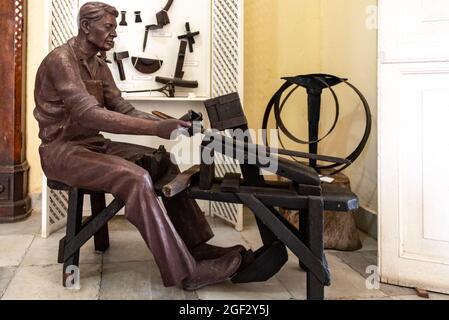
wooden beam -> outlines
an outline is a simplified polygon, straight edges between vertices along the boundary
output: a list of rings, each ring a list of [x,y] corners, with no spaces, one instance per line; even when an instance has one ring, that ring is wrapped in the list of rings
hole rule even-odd
[[[115,199],[108,207],[95,217],[91,219],[87,225],[83,226],[77,235],[72,239],[67,239],[67,243],[65,244],[64,255],[64,261],[65,261],[75,254],[93,235],[100,231],[107,222],[111,219],[124,207],[125,203],[119,199]]]
[[[322,284],[326,283],[325,267],[322,262],[322,258],[317,258],[310,249],[299,240],[297,236],[293,234],[289,228],[284,225],[262,202],[253,195],[247,195],[239,194],[239,197],[267,227],[269,225],[270,230],[300,259],[307,268]]]

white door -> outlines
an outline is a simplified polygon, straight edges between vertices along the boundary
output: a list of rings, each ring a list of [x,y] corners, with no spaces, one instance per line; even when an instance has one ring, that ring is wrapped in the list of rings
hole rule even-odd
[[[379,140],[379,189],[380,205],[379,209],[380,231],[380,270],[382,282],[420,288],[433,291],[449,293],[449,0],[379,0]]]

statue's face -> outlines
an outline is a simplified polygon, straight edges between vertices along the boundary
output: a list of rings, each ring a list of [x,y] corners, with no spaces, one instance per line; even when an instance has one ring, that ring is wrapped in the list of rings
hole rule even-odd
[[[87,40],[97,47],[99,51],[107,51],[111,50],[114,46],[114,40],[117,36],[116,30],[117,24],[116,17],[111,14],[106,13],[101,19],[97,21],[93,21],[89,23],[89,33],[87,36]]]

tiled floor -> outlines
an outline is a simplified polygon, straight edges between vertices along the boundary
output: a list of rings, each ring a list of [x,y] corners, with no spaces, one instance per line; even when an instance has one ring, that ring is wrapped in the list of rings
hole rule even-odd
[[[0,299],[16,299],[125,299],[129,300],[138,299],[206,300],[211,299],[225,300],[256,299],[266,300],[277,299],[305,299],[305,273],[299,270],[297,259],[292,254],[286,266],[274,277],[266,283],[235,285],[229,282],[207,288],[191,293],[175,288],[164,288],[157,267],[152,256],[137,231],[122,217],[115,217],[110,225],[111,235],[111,248],[105,255],[99,255],[94,252],[92,240],[81,251],[81,290],[65,290],[61,285],[61,274],[62,266],[57,264],[57,251],[59,240],[63,237],[62,230],[47,239],[40,238],[40,214],[38,209],[29,220],[20,223],[0,225]],[[331,268],[333,284],[326,291],[326,299],[419,299],[412,289],[385,285],[381,285],[379,290],[369,290],[366,286],[366,267],[377,264],[376,250],[377,246],[376,241],[362,234],[364,246],[362,250],[355,252],[327,252],[327,258]],[[255,250],[260,246],[261,242],[254,219],[249,215],[245,215],[246,228],[241,234],[218,219],[209,219],[216,235],[212,243],[227,246],[237,242]],[[431,299],[449,299],[448,295],[430,294]]]

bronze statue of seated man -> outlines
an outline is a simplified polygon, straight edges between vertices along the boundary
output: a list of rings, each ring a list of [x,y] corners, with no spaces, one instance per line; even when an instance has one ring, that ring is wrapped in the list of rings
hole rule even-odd
[[[177,120],[160,120],[151,115],[137,110],[123,98],[105,61],[97,56],[99,52],[112,50],[116,36],[118,11],[114,7],[98,2],[90,2],[81,7],[79,14],[79,34],[50,53],[41,64],[36,77],[34,115],[40,126],[39,136],[42,141],[39,151],[44,172],[48,178],[75,187],[109,193],[125,201],[125,216],[139,231],[152,253],[158,266],[165,286],[180,286],[187,290],[193,290],[230,279],[237,271],[241,263],[242,246],[223,248],[206,244],[214,235],[203,214],[195,201],[184,199],[163,199],[162,204],[154,190],[154,180],[164,172],[179,173],[178,166],[172,163],[168,154],[159,154],[155,150],[142,146],[114,142],[103,137],[100,132],[119,134],[157,136],[168,140],[175,129],[190,127],[190,123]],[[150,172],[135,163],[146,155],[153,155],[154,160]]]

